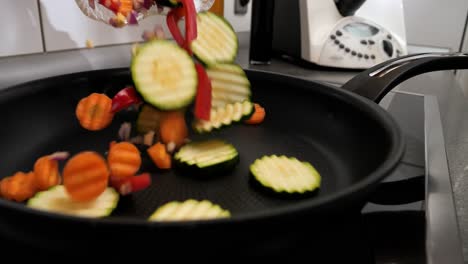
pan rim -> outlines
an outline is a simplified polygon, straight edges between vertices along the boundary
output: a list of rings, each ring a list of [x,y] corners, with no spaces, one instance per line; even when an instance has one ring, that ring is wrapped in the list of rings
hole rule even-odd
[[[199,226],[222,225],[264,220],[293,215],[306,212],[311,212],[327,206],[335,202],[343,201],[354,193],[365,190],[370,191],[379,182],[393,171],[402,159],[405,147],[401,129],[393,117],[376,103],[355,93],[330,85],[325,82],[309,80],[288,74],[261,70],[244,68],[247,74],[262,74],[274,79],[293,80],[304,85],[317,84],[313,88],[328,96],[339,97],[358,107],[360,111],[379,122],[383,129],[387,131],[390,148],[383,163],[365,177],[346,188],[325,196],[296,202],[285,207],[233,215],[229,218],[213,219],[200,221],[162,222],[151,221],[141,218],[122,218],[118,219],[105,217],[101,218],[93,218],[81,217],[45,211],[28,207],[24,204],[0,199],[0,209],[11,209],[24,214],[56,220],[63,220],[71,223],[97,225],[138,227],[151,228],[183,228]],[[18,84],[0,90],[0,103],[10,96],[30,90],[30,86],[38,85],[44,82],[87,75],[92,75],[105,73],[118,74],[129,74],[129,68],[107,68],[105,69],[81,71],[72,73],[47,77]]]

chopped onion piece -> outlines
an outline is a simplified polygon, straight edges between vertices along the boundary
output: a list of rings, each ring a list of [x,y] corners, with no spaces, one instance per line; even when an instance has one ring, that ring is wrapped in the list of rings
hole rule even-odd
[[[118,132],[118,136],[120,140],[127,141],[130,139],[131,127],[131,123],[127,122],[124,122],[121,126]]]
[[[62,151],[64,152],[57,152],[53,153],[50,155],[49,156],[50,159],[59,161],[64,160],[65,160],[70,156],[69,152],[68,152]]]
[[[151,131],[147,132],[144,136],[143,140],[143,144],[149,146],[153,145],[153,144],[155,133],[154,131]]]
[[[129,25],[138,25],[138,21],[137,17],[138,15],[136,11],[132,10],[128,15],[127,20]]]
[[[176,145],[175,142],[172,141],[170,142],[166,145],[167,152],[172,154],[175,150],[176,149]]]

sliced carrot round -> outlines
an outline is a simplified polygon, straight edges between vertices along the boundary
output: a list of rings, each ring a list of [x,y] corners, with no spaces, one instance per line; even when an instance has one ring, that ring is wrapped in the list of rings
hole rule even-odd
[[[83,151],[70,158],[65,165],[63,171],[63,182],[65,189],[72,199],[78,201],[89,201],[95,199],[103,192],[104,192],[107,186],[110,173],[105,160],[100,154],[92,151]]]
[[[111,110],[112,106],[112,99],[107,96],[108,95],[97,93],[93,93],[88,96],[80,100],[76,108],[75,113],[80,124],[83,128],[94,131],[103,129],[110,125],[113,119],[114,115]]]
[[[47,189],[60,183],[59,165],[57,160],[51,159],[48,155],[40,158],[35,162],[34,167],[34,179],[35,185],[38,191],[48,190]]]
[[[9,176],[4,178],[0,181],[0,196],[6,199],[12,199],[9,196],[8,187],[10,179],[13,177]]]
[[[131,0],[120,0],[120,5],[118,11],[118,13],[120,13],[125,16],[129,16],[128,15],[133,9],[133,1]]]
[[[18,172],[13,175],[3,180],[2,179],[1,190],[2,194],[4,198],[11,200],[17,201],[18,202],[22,202],[30,198],[34,195],[36,191],[34,181],[34,176],[33,172],[26,173],[24,172]]]
[[[150,156],[152,160],[158,168],[163,169],[170,169],[171,167],[171,157],[167,152],[165,145],[158,142],[149,148],[147,150],[148,155]]]
[[[185,141],[188,135],[188,130],[185,118],[185,115],[183,111],[174,111],[170,112],[167,112],[162,119],[160,125],[160,137],[162,142],[166,144],[173,142],[178,146],[181,146]]]
[[[138,149],[135,145],[129,142],[119,142],[111,145],[107,159],[112,177],[113,178],[119,180],[132,176],[138,171],[142,163],[140,151]]]
[[[247,124],[257,124],[262,123],[265,117],[266,113],[264,108],[259,105],[260,104],[255,103],[254,106],[255,107],[253,115],[247,120],[244,122]]]

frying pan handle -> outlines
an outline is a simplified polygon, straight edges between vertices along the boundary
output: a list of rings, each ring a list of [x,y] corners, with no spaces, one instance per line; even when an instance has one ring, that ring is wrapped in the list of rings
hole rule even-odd
[[[343,88],[347,90],[352,91],[373,101],[379,103],[385,95],[389,92],[396,86],[406,80],[417,75],[429,72],[444,70],[463,69],[468,69],[468,54],[464,53],[419,53],[393,59],[377,65],[359,74],[345,84]],[[404,204],[425,200],[425,175],[406,180],[391,182],[384,182],[379,184],[374,195],[370,197],[369,202],[386,205],[391,205]]]
[[[423,73],[442,70],[463,69],[468,69],[468,53],[419,53],[396,58],[379,64],[360,73],[343,85],[344,89],[354,92],[378,103],[382,100],[382,98],[396,86],[402,82],[410,78]]]

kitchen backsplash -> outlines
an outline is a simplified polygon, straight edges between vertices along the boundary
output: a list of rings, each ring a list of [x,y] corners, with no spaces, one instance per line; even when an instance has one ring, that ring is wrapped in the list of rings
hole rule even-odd
[[[2,37],[2,41],[0,44],[0,57],[26,54],[42,52],[43,50],[40,21],[37,0],[22,0],[20,1],[2,1],[2,8],[9,11],[3,14],[0,18],[0,25]]]
[[[92,20],[84,15],[73,0],[23,0],[19,1],[4,1],[4,8],[10,11],[0,18],[1,31],[3,35],[3,40],[0,44],[0,57],[2,57],[77,49],[87,48],[88,43],[95,47],[132,43],[142,41],[141,36],[144,30],[152,29],[157,24],[161,24],[169,37],[170,35],[166,26],[164,16],[154,16],[146,18],[137,26],[131,26],[124,28],[112,28],[100,22]],[[245,14],[234,14],[235,0],[224,0],[224,16],[233,26],[237,32],[248,31],[250,27],[250,2]]]
[[[142,33],[145,29],[150,29],[157,24],[162,24],[167,32],[165,25],[165,17],[161,16],[150,17],[143,21],[139,25],[121,29],[112,28],[89,18],[82,14],[74,0],[30,0],[10,1],[6,0],[2,2],[4,10],[9,10],[0,17],[0,31],[2,35],[2,42],[0,42],[0,58],[12,56],[86,48],[88,39],[95,47],[140,42]],[[450,34],[446,31],[436,27],[424,27],[416,17],[425,17],[434,16],[432,23],[438,23],[441,27],[447,24],[441,23],[447,19],[433,15],[439,8],[436,4],[441,5],[438,0],[431,0],[431,4],[423,5],[412,3],[416,0],[367,0],[356,14],[374,21],[397,34],[407,42],[411,51],[411,45],[418,47],[418,52],[425,52],[419,47],[423,46],[432,48],[428,51],[443,51],[459,47],[464,24],[468,2],[464,0],[458,0],[450,1],[444,9],[444,14],[455,12],[452,23],[456,28],[451,28]],[[236,12],[235,7],[240,0],[223,0],[224,17],[233,25],[236,32],[246,32],[250,31],[251,9],[251,0],[242,14]],[[419,27],[438,29],[429,34]],[[467,51],[468,47],[463,47],[462,51]]]

